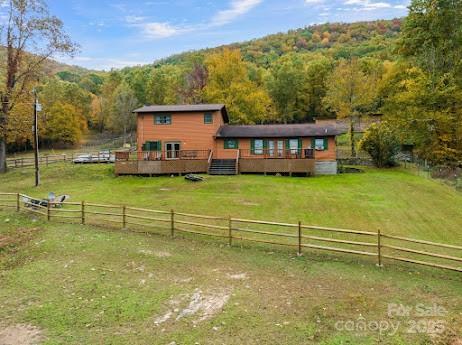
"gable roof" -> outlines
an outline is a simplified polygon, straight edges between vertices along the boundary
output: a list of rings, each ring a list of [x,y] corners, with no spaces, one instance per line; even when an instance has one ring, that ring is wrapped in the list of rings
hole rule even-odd
[[[343,129],[334,125],[325,125],[313,124],[287,124],[265,125],[229,125],[221,126],[217,133],[216,138],[222,138],[279,138],[325,136],[336,136],[347,132]]]
[[[170,113],[193,112],[216,111],[221,111],[225,123],[229,122],[228,114],[226,108],[224,104],[196,104],[192,105],[155,105],[145,106],[135,110],[132,112],[137,114],[148,113]]]

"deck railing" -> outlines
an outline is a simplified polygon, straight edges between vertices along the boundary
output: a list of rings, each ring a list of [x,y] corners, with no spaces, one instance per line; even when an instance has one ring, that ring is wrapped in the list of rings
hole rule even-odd
[[[175,160],[208,160],[211,150],[173,150],[169,151],[149,151],[127,152],[116,152],[116,161],[127,161],[131,160],[146,161],[152,161]]]
[[[0,193],[0,208],[10,208],[18,211],[25,211],[40,215],[49,221],[54,219],[69,222],[107,227],[112,224],[116,227],[137,232],[167,234],[173,238],[177,233],[215,237],[225,239],[231,247],[236,241],[285,246],[295,248],[298,255],[302,255],[307,249],[337,253],[358,255],[372,258],[380,268],[385,260],[398,261],[441,269],[462,272],[462,245],[438,243],[429,241],[385,234],[380,231],[369,231],[307,225],[300,221],[296,223],[285,223],[269,221],[253,220],[223,216],[202,215],[165,210],[157,210],[120,205],[109,205],[100,203],[80,202],[71,202],[55,203],[37,199],[18,193]]]
[[[240,149],[240,158],[243,159],[249,158],[256,159],[315,159],[315,149],[264,149]]]

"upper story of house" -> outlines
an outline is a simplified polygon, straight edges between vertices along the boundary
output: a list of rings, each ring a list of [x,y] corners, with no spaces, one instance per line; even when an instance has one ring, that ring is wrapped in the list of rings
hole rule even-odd
[[[179,105],[157,106],[146,106],[134,111],[137,115],[137,136],[139,150],[145,150],[147,151],[152,150],[152,143],[157,143],[156,150],[160,151],[169,150],[164,146],[168,143],[179,145],[181,150],[206,150],[214,148],[214,138],[219,129],[225,124],[229,122],[228,116],[226,108],[223,104],[200,104],[198,105]],[[149,143],[150,147],[146,150],[146,143]]]

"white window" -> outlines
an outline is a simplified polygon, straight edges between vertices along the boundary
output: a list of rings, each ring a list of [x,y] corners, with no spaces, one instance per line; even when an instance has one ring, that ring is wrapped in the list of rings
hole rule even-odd
[[[290,139],[289,141],[289,145],[290,153],[293,154],[297,154],[299,147],[299,140],[297,139]]]
[[[315,139],[315,149],[318,150],[325,150],[325,141],[322,137],[321,139]]]
[[[264,141],[261,139],[255,139],[254,142],[254,154],[260,155],[263,154],[264,148]]]

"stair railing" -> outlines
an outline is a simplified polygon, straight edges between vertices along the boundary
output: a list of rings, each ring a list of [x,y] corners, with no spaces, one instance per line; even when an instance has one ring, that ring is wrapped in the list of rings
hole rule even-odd
[[[210,149],[209,151],[208,164],[208,173],[210,170],[211,164],[213,156],[213,150]]]

